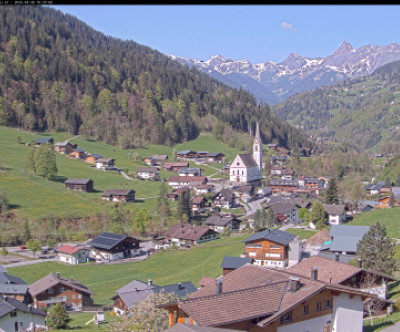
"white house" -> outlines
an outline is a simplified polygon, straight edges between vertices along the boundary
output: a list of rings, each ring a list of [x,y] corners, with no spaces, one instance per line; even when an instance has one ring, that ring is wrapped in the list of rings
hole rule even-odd
[[[259,123],[257,122],[256,134],[255,139],[253,145],[253,154],[241,154],[237,155],[230,166],[230,181],[232,182],[249,183],[261,180],[262,178],[262,143],[260,135],[259,127]]]
[[[79,246],[64,245],[57,249],[58,256],[60,261],[63,262],[73,265],[77,265],[80,263],[85,263],[89,257],[90,250],[87,247]]]
[[[346,214],[345,207],[344,205],[340,205],[332,204],[334,205],[327,204],[323,204],[324,211],[327,213],[330,225],[339,225],[343,222],[346,221]]]
[[[47,330],[46,325],[45,318],[47,315],[44,311],[37,309],[30,305],[27,305],[13,298],[9,297],[0,298],[0,332],[29,331],[27,332],[39,331],[43,331]]]
[[[148,167],[139,167],[137,171],[138,177],[144,179],[150,179],[155,178],[155,179],[159,178],[159,174],[158,169],[159,168],[152,166]]]

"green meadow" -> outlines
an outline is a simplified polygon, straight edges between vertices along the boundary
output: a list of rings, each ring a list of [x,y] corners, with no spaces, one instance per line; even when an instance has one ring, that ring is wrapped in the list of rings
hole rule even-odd
[[[64,133],[55,133],[35,134],[0,126],[0,188],[5,191],[10,202],[10,206],[16,214],[35,219],[53,216],[62,216],[85,217],[104,211],[114,204],[100,199],[104,189],[118,188],[135,189],[137,201],[132,204],[127,204],[126,208],[134,212],[146,207],[153,217],[157,218],[156,208],[160,182],[139,180],[134,178],[130,181],[116,172],[107,172],[97,169],[92,165],[80,160],[69,159],[64,155],[56,153],[58,174],[55,179],[47,180],[33,174],[31,170],[25,170],[25,157],[28,143],[34,142],[38,137],[53,137],[55,143],[72,138],[70,142],[76,144],[90,154],[100,154],[107,158],[113,158],[117,167],[128,173],[137,171],[138,167],[145,166],[141,161],[144,157],[156,154],[167,154],[169,162],[173,160],[173,147],[153,145],[146,146],[139,149],[122,149],[89,139],[69,136]],[[190,149],[197,151],[221,152],[226,154],[228,160],[232,160],[240,151],[219,142],[210,134],[202,134],[195,140],[176,146],[175,151]],[[76,192],[65,189],[64,181],[68,178],[91,178],[94,183],[94,192],[88,193]],[[221,164],[201,165],[207,176],[217,173],[222,166]],[[166,180],[174,173],[161,170],[159,175]],[[136,162],[131,159],[132,154],[139,154],[140,160]],[[189,165],[195,166],[194,162]]]

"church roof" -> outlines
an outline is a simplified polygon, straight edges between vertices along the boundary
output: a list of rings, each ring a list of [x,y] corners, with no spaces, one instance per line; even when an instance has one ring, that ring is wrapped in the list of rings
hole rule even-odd
[[[247,168],[254,167],[258,167],[258,166],[252,155],[253,154],[247,153],[249,154],[240,154],[238,155],[241,160],[242,160],[244,164]]]

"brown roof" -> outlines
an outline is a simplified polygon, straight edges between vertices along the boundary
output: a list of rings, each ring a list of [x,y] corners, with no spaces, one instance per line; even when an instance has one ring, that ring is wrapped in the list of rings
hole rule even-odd
[[[177,224],[172,226],[165,232],[165,236],[168,237],[173,238],[177,238],[183,240],[190,240],[195,241],[201,238],[206,232],[217,233],[207,227],[195,226],[188,224]]]
[[[163,168],[178,167],[186,167],[190,164],[187,162],[165,162],[163,166]]]
[[[362,269],[354,266],[333,260],[328,259],[320,256],[315,255],[308,258],[298,263],[287,269],[287,271],[293,273],[308,277],[311,277],[311,270],[314,267],[318,267],[318,279],[325,282],[330,283],[340,283],[362,271]]]
[[[345,208],[345,205],[335,205],[323,204],[324,211],[328,214],[331,215],[340,215],[344,212]]]
[[[53,287],[60,283],[66,286],[73,288],[78,291],[88,294],[94,294],[89,289],[78,281],[71,278],[67,279],[61,277],[57,277],[57,275],[53,273],[49,273],[48,275],[44,277],[29,285],[29,291],[33,297],[38,294],[43,292],[48,289]]]
[[[205,183],[209,180],[204,176],[170,176],[168,181],[171,182],[194,182]]]
[[[223,277],[222,293],[216,294],[216,283],[210,283],[189,295],[187,301],[178,301],[178,305],[199,325],[219,326],[241,321],[251,320],[257,318],[265,318],[257,325],[264,326],[313,296],[324,289],[333,289],[357,295],[376,298],[374,295],[347,287],[334,284],[330,284],[284,271],[271,269],[250,264],[246,264],[224,276]],[[290,290],[290,282],[293,277],[297,278],[301,287],[295,291]]]
[[[57,249],[57,252],[69,254],[74,254],[78,251],[87,249],[87,248],[79,246],[63,245]]]

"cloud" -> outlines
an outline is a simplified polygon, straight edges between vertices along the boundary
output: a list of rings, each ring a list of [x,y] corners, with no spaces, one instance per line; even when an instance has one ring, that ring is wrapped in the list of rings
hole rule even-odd
[[[281,24],[281,28],[287,30],[289,30],[295,32],[296,30],[291,23],[286,22],[282,22]]]

